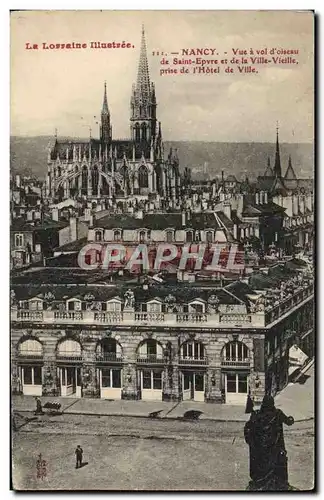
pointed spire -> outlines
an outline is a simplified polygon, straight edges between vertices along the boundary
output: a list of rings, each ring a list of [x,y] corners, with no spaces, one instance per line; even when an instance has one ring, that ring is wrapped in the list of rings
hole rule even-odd
[[[102,110],[102,114],[109,114],[109,111],[107,97],[107,93],[106,80],[104,83],[104,94]]]
[[[275,176],[279,177],[280,178],[282,177],[281,168],[280,152],[279,145],[279,130],[278,123],[277,121],[276,134],[276,148],[275,159],[274,172]]]
[[[270,157],[268,157],[267,163],[267,167],[264,174],[264,177],[274,177],[274,173],[272,167],[271,169]]]
[[[287,180],[296,180],[297,178],[297,177],[292,166],[291,155],[289,155],[288,163],[288,167],[284,177],[286,181]]]
[[[148,64],[145,35],[144,26],[142,24],[142,32],[141,45],[139,63],[138,67],[137,82],[137,90],[139,94],[141,94],[145,101],[147,100],[150,94],[150,82]]]

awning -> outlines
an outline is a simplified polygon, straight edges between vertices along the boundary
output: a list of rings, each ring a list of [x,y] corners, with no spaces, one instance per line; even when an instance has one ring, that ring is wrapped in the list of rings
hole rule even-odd
[[[307,360],[308,360],[308,356],[296,345],[290,347],[289,352],[289,376],[297,370],[303,367]]]

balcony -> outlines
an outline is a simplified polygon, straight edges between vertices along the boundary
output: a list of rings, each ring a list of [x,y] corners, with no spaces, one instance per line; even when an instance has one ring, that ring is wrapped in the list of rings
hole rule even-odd
[[[208,321],[208,317],[207,314],[203,313],[177,313],[176,316],[176,321],[179,323],[204,323]]]
[[[136,312],[135,315],[135,321],[146,322],[153,322],[151,323],[159,322],[163,322],[165,318],[164,313],[144,312]]]
[[[142,364],[162,364],[166,362],[165,358],[162,357],[162,355],[158,356],[159,355],[142,354],[138,354],[137,357],[137,363]]]
[[[100,363],[104,363],[117,362],[117,363],[122,361],[122,357],[121,353],[111,352],[101,352],[97,353],[96,354],[96,361]]]
[[[22,351],[18,353],[18,357],[20,360],[24,360],[28,361],[29,360],[38,361],[42,361],[43,359],[43,353],[39,351],[33,351],[29,350],[31,351]]]
[[[274,306],[266,306],[266,309],[250,313],[217,312],[209,313],[187,312],[137,312],[124,310],[123,312],[101,312],[88,310],[80,311],[39,310],[35,311],[13,307],[11,313],[11,320],[28,323],[38,323],[52,325],[103,325],[142,326],[151,326],[180,327],[190,327],[199,325],[202,329],[207,328],[224,328],[228,329],[238,327],[243,328],[263,328],[291,311],[300,304],[313,296],[313,283],[306,286],[301,287],[293,294],[281,301],[277,300]]]
[[[208,361],[206,357],[199,358],[197,357],[180,357],[179,361],[179,365],[196,366],[206,366],[208,363]]]
[[[221,366],[223,367],[240,368],[244,367],[248,368],[250,365],[250,360],[249,358],[241,359],[237,359],[233,358],[231,359],[223,359],[221,362]]]
[[[94,321],[96,322],[108,324],[114,324],[122,322],[123,318],[123,316],[121,312],[95,312],[94,315]]]
[[[83,360],[83,359],[82,355],[73,353],[68,353],[66,354],[57,354],[56,359],[61,362],[82,362]]]

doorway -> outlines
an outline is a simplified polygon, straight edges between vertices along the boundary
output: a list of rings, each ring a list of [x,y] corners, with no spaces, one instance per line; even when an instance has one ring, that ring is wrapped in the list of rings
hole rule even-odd
[[[67,367],[59,367],[59,373],[61,389],[61,396],[70,396],[78,398],[81,398],[81,367],[69,366]]]
[[[205,374],[200,372],[193,372],[187,371],[189,372],[183,372],[182,376],[183,398],[184,401],[189,400],[204,402],[205,386]]]
[[[225,401],[227,404],[240,405],[245,405],[246,403],[248,391],[248,373],[225,373]]]

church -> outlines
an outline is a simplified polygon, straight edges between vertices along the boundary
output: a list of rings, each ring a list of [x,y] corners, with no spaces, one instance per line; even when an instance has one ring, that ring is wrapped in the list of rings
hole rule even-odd
[[[144,28],[142,28],[141,46],[136,83],[132,87],[130,106],[130,139],[114,139],[107,94],[107,87],[105,82],[100,127],[100,138],[96,139],[91,137],[87,140],[60,140],[56,135],[54,144],[48,151],[48,168],[46,184],[46,197],[51,202],[59,202],[70,198],[79,199],[83,197],[89,200],[121,199],[134,200],[161,199],[171,206],[179,199],[180,183],[179,161],[176,152],[171,150],[165,159],[161,127],[161,123],[157,119],[157,103],[154,83],[150,80]]]

